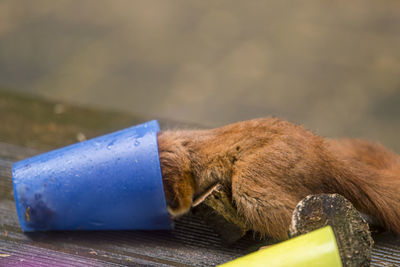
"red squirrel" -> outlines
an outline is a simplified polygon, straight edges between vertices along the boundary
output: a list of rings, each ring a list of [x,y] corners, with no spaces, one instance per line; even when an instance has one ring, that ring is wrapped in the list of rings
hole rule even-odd
[[[316,135],[299,125],[275,118],[262,118],[235,123],[220,128],[205,130],[161,131],[158,136],[159,151],[162,174],[169,213],[173,216],[179,216],[190,211],[193,199],[217,183],[224,185],[232,193],[232,203],[237,210],[239,216],[243,217],[250,228],[261,235],[283,240],[288,238],[288,230],[292,213],[297,203],[307,195],[323,193],[338,193],[350,200],[357,209],[364,213],[374,217],[388,230],[400,233],[400,156],[378,144],[360,140],[344,139],[328,139]]]

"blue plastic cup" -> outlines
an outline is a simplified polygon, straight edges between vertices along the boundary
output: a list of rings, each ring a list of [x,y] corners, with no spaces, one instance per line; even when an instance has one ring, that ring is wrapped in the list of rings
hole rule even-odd
[[[157,140],[157,134],[160,130],[157,120],[146,123],[65,147],[26,159],[13,164],[12,171],[15,201],[20,224],[23,231],[74,230],[150,230],[171,229],[171,223],[167,210],[159,160]]]

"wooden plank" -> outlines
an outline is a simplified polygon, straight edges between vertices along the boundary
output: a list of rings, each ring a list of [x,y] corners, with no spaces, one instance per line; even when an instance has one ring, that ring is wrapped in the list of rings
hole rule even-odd
[[[159,119],[162,128],[184,128],[194,126],[198,128],[201,126],[152,117],[126,115],[127,114],[121,112],[111,111],[106,112],[95,108],[82,107],[61,103],[56,103],[48,101],[32,96],[24,95],[0,90],[0,142],[18,145],[28,148],[44,151],[67,145],[86,138],[90,138],[138,124],[153,119]],[[16,153],[12,149],[10,153]]]
[[[255,250],[262,245],[271,243],[253,240],[251,235],[232,245],[227,245],[203,222],[196,217],[189,215],[177,220],[173,231],[140,231],[46,232],[26,234],[20,230],[12,193],[11,172],[11,165],[14,161],[37,154],[37,153],[76,142],[80,132],[88,138],[136,124],[147,120],[113,112],[106,112],[67,105],[63,106],[33,98],[0,91],[0,162],[0,256],[0,266],[38,266],[205,266],[213,266],[230,260]],[[373,266],[386,266],[391,263],[400,266],[400,238],[389,233],[375,237],[376,242],[373,252]],[[170,127],[178,124],[162,121],[162,127]]]

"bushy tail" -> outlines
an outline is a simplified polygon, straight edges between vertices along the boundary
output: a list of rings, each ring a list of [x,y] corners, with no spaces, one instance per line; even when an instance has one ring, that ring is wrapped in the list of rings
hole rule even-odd
[[[392,170],[376,170],[363,164],[354,164],[360,166],[349,166],[350,170],[346,170],[336,177],[337,181],[338,191],[352,202],[354,206],[363,212],[376,218],[386,229],[400,234],[400,172],[398,173]]]
[[[334,170],[332,179],[337,183],[334,189],[352,202],[354,206],[364,213],[374,217],[387,229],[400,234],[400,156],[386,148],[380,144],[357,139],[326,139],[326,145],[331,157],[327,167]]]

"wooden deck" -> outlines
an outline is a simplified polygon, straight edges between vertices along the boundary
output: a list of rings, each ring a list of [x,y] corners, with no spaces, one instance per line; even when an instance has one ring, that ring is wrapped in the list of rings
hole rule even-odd
[[[218,236],[199,219],[190,215],[177,220],[173,231],[103,231],[45,232],[25,234],[20,230],[13,198],[11,178],[11,166],[13,162],[48,150],[142,122],[151,118],[137,118],[122,114],[47,102],[43,100],[0,91],[0,266],[214,266],[255,250],[266,242],[255,241],[249,236],[233,245],[224,244]],[[373,253],[373,266],[400,266],[400,238],[390,233],[375,236],[376,243]],[[179,124],[161,120],[162,128],[174,127]]]

